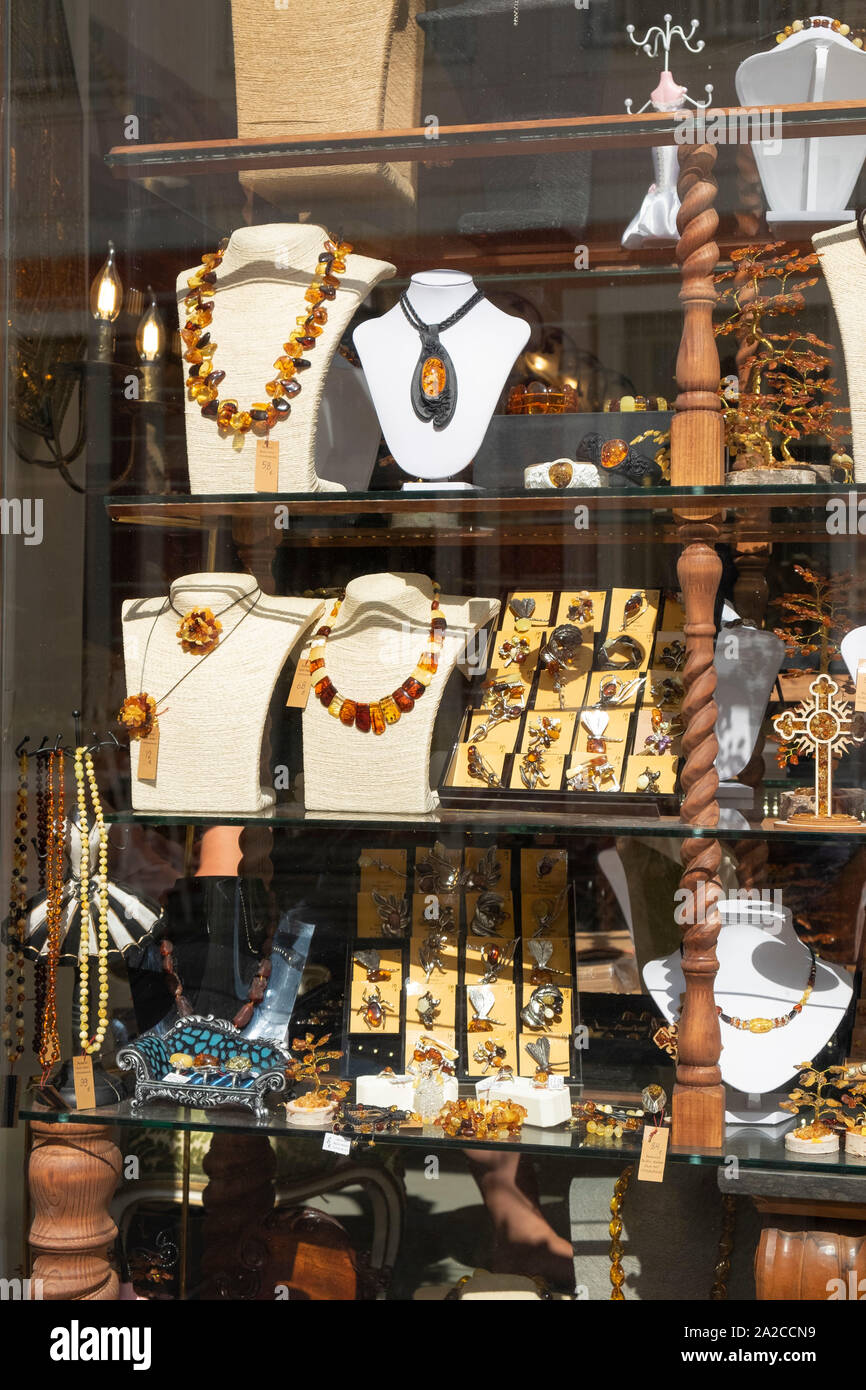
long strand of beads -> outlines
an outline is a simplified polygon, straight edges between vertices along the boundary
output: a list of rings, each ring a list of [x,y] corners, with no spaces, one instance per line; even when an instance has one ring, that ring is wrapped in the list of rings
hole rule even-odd
[[[27,752],[19,754],[8,923],[8,939],[5,964],[5,996],[2,1027],[3,1046],[10,1071],[24,1052],[24,957],[17,945],[11,943],[21,941],[27,916],[27,899],[26,894],[27,872],[28,776],[29,762]]]
[[[46,884],[48,829],[46,776],[47,770],[47,757],[41,753],[36,756],[36,814],[37,820],[36,849],[38,869],[38,887],[40,891],[45,889]],[[41,1042],[46,990],[47,970],[45,959],[41,954],[34,965],[34,986],[33,1053],[38,1056]]]
[[[39,1059],[42,1069],[41,1086],[45,1086],[52,1066],[60,1059],[60,1046],[57,1016],[57,967],[59,959],[63,880],[63,860],[65,833],[64,808],[65,797],[63,753],[52,750],[49,756],[48,787],[48,854],[46,874],[47,974],[42,1034],[39,1051]]]
[[[79,1002],[80,1006],[79,1039],[83,1053],[94,1054],[100,1050],[108,1025],[108,951],[109,947],[108,924],[108,846],[107,833],[91,753],[83,748],[77,748],[75,754],[75,770],[81,838],[79,869],[80,933],[79,958]],[[91,1036],[89,1031],[90,911],[90,856],[87,799],[88,788],[99,835],[97,884],[99,895],[97,944],[98,999],[96,1032]]]

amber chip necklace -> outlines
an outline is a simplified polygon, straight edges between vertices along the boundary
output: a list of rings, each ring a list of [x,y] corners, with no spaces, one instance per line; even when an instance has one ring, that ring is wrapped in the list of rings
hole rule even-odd
[[[434,582],[429,638],[411,675],[395,691],[371,703],[363,703],[340,695],[327,673],[325,656],[327,639],[332,631],[332,623],[341,609],[342,599],[337,599],[329,616],[329,621],[315,632],[310,651],[310,669],[315,696],[331,715],[347,726],[353,726],[361,732],[381,735],[388,726],[396,724],[403,714],[409,713],[428,687],[437,671],[447,623],[440,610],[440,586]]]
[[[296,327],[283,345],[283,354],[273,362],[277,375],[265,384],[264,391],[268,399],[240,409],[237,399],[220,395],[219,389],[226,377],[226,372],[214,366],[217,343],[212,341],[210,329],[213,319],[217,272],[228,244],[227,237],[215,251],[202,256],[202,265],[187,279],[188,292],[183,301],[188,317],[180,335],[185,346],[184,359],[189,365],[186,383],[190,399],[199,404],[203,417],[215,420],[222,431],[242,435],[250,431],[263,436],[280,420],[289,417],[292,399],[302,391],[298,375],[312,365],[303,353],[313,349],[327,322],[327,302],[335,299],[340,275],[346,271],[346,258],[353,249],[349,243],[326,240],[319,255],[313,278],[304,295],[307,309],[296,318]]]
[[[457,401],[457,379],[453,362],[440,340],[440,335],[464,318],[485,296],[479,289],[450,316],[438,324],[425,324],[414,309],[404,291],[399,302],[405,318],[421,337],[421,352],[412,375],[410,386],[411,403],[416,416],[427,424],[432,421],[434,430],[441,430],[449,424],[455,412]]]

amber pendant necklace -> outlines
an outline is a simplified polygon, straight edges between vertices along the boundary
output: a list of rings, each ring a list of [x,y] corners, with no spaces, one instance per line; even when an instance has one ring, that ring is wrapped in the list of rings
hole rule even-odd
[[[453,363],[439,336],[464,318],[484,297],[483,291],[478,290],[454,313],[438,324],[426,324],[419,317],[413,308],[405,291],[398,302],[407,320],[421,337],[421,351],[410,384],[410,398],[415,415],[426,424],[432,422],[434,430],[444,429],[451,421],[455,412],[457,400],[457,378]]]
[[[396,690],[370,703],[359,702],[341,695],[329,677],[326,668],[326,642],[332,631],[332,623],[341,609],[342,598],[337,599],[331,611],[328,622],[316,631],[310,651],[310,669],[315,696],[332,716],[348,727],[354,726],[359,732],[381,735],[388,726],[396,724],[403,714],[408,714],[424,693],[437,671],[447,623],[440,610],[440,586],[434,582],[429,637],[416,665],[411,674]]]

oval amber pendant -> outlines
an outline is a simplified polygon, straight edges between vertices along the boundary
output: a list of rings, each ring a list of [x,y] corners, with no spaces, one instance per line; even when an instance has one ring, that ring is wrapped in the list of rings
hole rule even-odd
[[[431,356],[424,361],[421,371],[421,388],[424,396],[429,399],[436,400],[440,398],[445,387],[446,375],[444,364],[440,358]]]
[[[766,1018],[755,1018],[749,1021],[749,1032],[756,1034],[761,1034],[770,1032],[773,1028],[773,1024],[771,1020]]]

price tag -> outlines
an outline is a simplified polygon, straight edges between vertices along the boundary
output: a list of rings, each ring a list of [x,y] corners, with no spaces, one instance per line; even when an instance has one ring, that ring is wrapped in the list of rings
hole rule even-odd
[[[351,1140],[341,1135],[328,1132],[324,1135],[322,1147],[324,1151],[335,1153],[340,1155],[347,1156],[351,1153]]]
[[[95,1108],[96,1102],[92,1058],[88,1053],[73,1057],[73,1079],[77,1109],[90,1109]]]
[[[551,1091],[559,1091],[564,1090],[565,1086],[564,1076],[550,1074],[548,1078],[548,1089]]]
[[[155,782],[157,777],[159,745],[159,726],[157,722],[148,736],[139,741],[139,754],[137,776],[137,780]]]
[[[20,1094],[19,1077],[13,1073],[7,1073],[0,1084],[0,1128],[13,1128],[17,1126]]]
[[[861,659],[858,664],[856,675],[855,702],[855,711],[866,711],[866,659]]]
[[[275,493],[279,491],[279,443],[268,438],[258,440],[256,444],[255,471],[254,487],[256,492]]]
[[[306,658],[300,660],[297,665],[292,683],[286,703],[286,707],[304,709],[307,705],[311,684],[310,660]]]
[[[640,1160],[637,1176],[640,1181],[663,1182],[665,1164],[670,1131],[666,1127],[653,1125],[644,1129]]]
[[[419,996],[425,992],[425,986],[419,981],[410,979],[406,981],[405,990],[407,997],[412,997]]]

